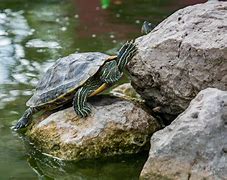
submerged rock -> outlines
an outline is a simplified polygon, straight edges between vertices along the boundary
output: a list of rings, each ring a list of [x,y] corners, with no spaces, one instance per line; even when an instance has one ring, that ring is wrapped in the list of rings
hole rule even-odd
[[[144,98],[151,108],[160,107],[160,114],[168,120],[173,120],[177,115],[185,110],[191,101],[199,91],[208,87],[215,87],[223,90],[227,90],[227,23],[227,2],[214,1],[187,7],[176,12],[162,22],[150,33],[137,39],[138,47],[138,53],[128,66],[132,79],[132,85],[140,95]]]
[[[46,179],[69,180],[89,180],[98,179],[107,180],[111,178],[112,180],[119,179],[119,175],[124,176],[124,179],[130,180],[134,179],[138,179],[141,169],[145,161],[145,157],[141,157],[141,155],[137,154],[121,156],[116,156],[112,157],[95,159],[83,160],[77,162],[73,161],[64,161],[53,158],[43,154],[36,150],[30,145],[26,141],[25,146],[29,156],[27,160],[31,168],[35,171],[39,178],[37,179]]]
[[[196,180],[205,179],[210,180],[217,179],[227,179],[227,103],[227,91],[223,91],[213,88],[209,88],[200,92],[190,104],[186,111],[179,115],[177,119],[173,121],[171,125],[155,133],[151,138],[151,147],[148,159],[141,173],[141,179],[171,179],[178,180],[185,179]]]
[[[148,141],[151,134],[159,129],[159,125],[156,120],[139,106],[131,102],[118,98],[103,96],[97,96],[90,99],[93,106],[92,115],[84,119],[77,117],[72,107],[52,114],[48,117],[34,122],[31,127],[26,133],[34,143],[38,149],[39,149],[44,153],[66,160],[76,160],[109,156],[121,154],[127,154],[136,153],[144,149]]]

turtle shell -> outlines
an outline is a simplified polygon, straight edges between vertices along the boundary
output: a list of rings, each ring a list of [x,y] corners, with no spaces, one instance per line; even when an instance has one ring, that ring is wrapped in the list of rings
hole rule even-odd
[[[72,54],[66,57],[58,59],[46,72],[43,76],[39,81],[33,96],[29,99],[26,105],[32,107],[36,107],[51,103],[67,94],[72,93],[79,87],[83,85],[89,78],[93,76],[108,59],[109,56],[105,54],[97,52],[90,52],[86,53],[78,53]]]

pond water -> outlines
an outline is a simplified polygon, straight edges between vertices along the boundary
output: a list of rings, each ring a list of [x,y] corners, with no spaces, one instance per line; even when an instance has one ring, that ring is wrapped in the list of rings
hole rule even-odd
[[[1,0],[0,5],[0,179],[111,179],[138,179],[139,174],[146,159],[147,153],[142,153],[138,155],[97,160],[90,160],[77,163],[73,162],[63,162],[43,155],[36,151],[31,147],[25,144],[21,137],[10,129],[16,122],[26,108],[25,103],[30,97],[39,77],[57,58],[62,57],[74,52],[97,51],[104,52],[110,54],[115,54],[120,46],[127,40],[140,36],[140,29],[144,20],[148,20],[155,24],[157,24],[173,12],[178,9],[187,5],[198,3],[200,1],[192,0],[179,1],[169,0],[132,0],[128,1],[118,0],[112,0],[110,4],[105,0],[100,1],[96,0],[89,1],[83,0],[36,0],[31,1],[27,0]]]

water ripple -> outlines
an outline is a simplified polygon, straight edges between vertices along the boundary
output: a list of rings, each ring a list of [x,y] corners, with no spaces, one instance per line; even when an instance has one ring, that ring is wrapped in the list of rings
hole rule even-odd
[[[26,43],[26,47],[42,48],[56,49],[60,49],[62,47],[59,45],[60,44],[54,41],[46,41],[39,39],[33,39],[31,40]]]
[[[21,73],[24,69],[21,62],[25,63],[20,59],[25,57],[25,53],[23,45],[25,38],[32,34],[35,31],[32,31],[23,15],[24,11],[17,11],[15,12],[9,9],[0,11],[0,109],[2,109],[6,103],[14,101],[18,96],[22,94],[22,90],[15,90],[15,84],[22,83],[27,83],[28,79],[26,76]],[[7,84],[11,84],[11,88],[8,88]],[[28,94],[30,93],[25,93]]]

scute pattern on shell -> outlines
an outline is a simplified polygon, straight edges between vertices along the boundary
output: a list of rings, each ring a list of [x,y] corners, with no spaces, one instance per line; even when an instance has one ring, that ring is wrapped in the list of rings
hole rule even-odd
[[[35,107],[40,106],[53,100],[64,94],[70,93],[70,90],[77,88],[84,84],[87,80],[95,74],[108,58],[108,55],[102,53],[96,52],[89,52],[87,53],[78,53],[72,54],[66,57],[58,59],[46,72],[43,76],[39,81],[37,85],[36,90],[33,96],[29,100],[26,105],[31,107]]]

